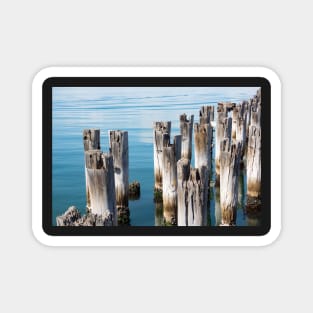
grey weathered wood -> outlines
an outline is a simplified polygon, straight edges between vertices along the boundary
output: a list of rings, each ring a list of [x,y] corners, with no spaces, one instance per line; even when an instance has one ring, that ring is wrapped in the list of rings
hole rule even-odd
[[[240,117],[241,106],[237,105],[237,106],[233,108],[232,113],[232,139],[236,140],[236,133],[238,121]]]
[[[261,194],[261,127],[252,125],[249,128],[249,135],[247,151],[247,196],[255,198],[259,198]]]
[[[173,144],[169,144],[167,147],[163,147],[163,172],[162,191],[163,207],[163,211],[165,223],[170,224],[177,224],[177,165],[178,157],[182,154],[179,148],[181,145],[181,135],[175,136]]]
[[[214,106],[203,106],[200,108],[199,117],[199,123],[202,124],[207,124],[212,122],[213,120],[214,122]]]
[[[227,117],[227,111],[223,103],[218,103],[217,110],[216,130],[215,135],[215,159],[216,171],[216,175],[219,176],[220,160],[220,149],[221,141],[223,140],[225,132],[225,120]]]
[[[184,158],[177,162],[177,195],[178,217],[178,226],[202,226],[207,225],[208,196],[208,168],[205,166],[201,166],[200,169],[194,169],[190,167],[190,163],[188,159]]]
[[[113,225],[117,225],[116,203],[115,198],[114,168],[112,154],[103,153],[99,150],[89,150],[85,152],[85,171],[86,177],[87,209],[94,214],[101,215],[103,219],[111,220]]]
[[[236,224],[236,212],[238,197],[238,182],[239,170],[241,154],[241,143],[237,142],[231,143],[230,138],[225,138],[221,144],[221,153],[220,176],[220,199],[222,218],[222,224],[227,226]]]
[[[187,226],[188,224],[188,190],[187,183],[189,178],[190,172],[190,163],[189,159],[185,158],[181,158],[177,163],[177,225],[180,226]]]
[[[155,181],[154,186],[156,190],[162,190],[162,186],[163,164],[163,147],[168,145],[169,143],[170,136],[171,130],[171,123],[172,122],[169,121],[165,122],[154,122],[153,124],[153,128],[154,156],[154,173]]]
[[[128,207],[129,178],[129,157],[128,136],[128,132],[119,130],[109,130],[109,136],[110,152],[113,157],[115,186],[116,204],[117,207]]]
[[[100,129],[84,129],[83,131],[83,135],[84,151],[99,149],[100,149]]]
[[[190,175],[189,179],[187,183],[188,195],[187,202],[188,200],[188,226],[203,226],[207,225],[207,211],[208,189],[208,170],[206,166],[201,166],[200,170],[196,168],[190,170]]]
[[[191,160],[192,152],[192,134],[194,117],[192,114],[188,119],[186,114],[182,114],[181,116],[180,114],[180,130],[182,138],[181,152],[181,156],[184,158],[189,158],[187,159]]]
[[[211,152],[212,132],[212,128],[210,124],[211,123],[201,124],[195,123],[194,126],[194,139],[195,161],[195,168],[199,168],[202,166],[206,166],[210,173],[211,167]]]
[[[231,141],[232,129],[232,118],[230,117],[224,118],[222,117],[226,114],[223,112],[218,112],[218,118],[216,128],[216,137],[215,156],[216,176],[216,180],[217,184],[219,182],[220,168],[220,152],[221,142],[225,139],[223,138],[228,138],[230,142]]]

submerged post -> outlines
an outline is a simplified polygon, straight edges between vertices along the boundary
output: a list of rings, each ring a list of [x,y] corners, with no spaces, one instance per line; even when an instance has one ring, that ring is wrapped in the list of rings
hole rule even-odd
[[[109,137],[110,151],[113,157],[115,186],[116,204],[117,208],[128,208],[128,203],[129,181],[129,159],[128,136],[128,132],[119,130],[109,130]]]
[[[227,137],[221,142],[221,153],[220,176],[220,194],[221,214],[222,218],[221,225],[225,226],[236,225],[236,211],[238,199],[238,181],[239,171],[241,152],[241,143],[239,142],[232,143]]]
[[[83,135],[84,151],[101,149],[100,148],[100,129],[84,129],[83,131]]]
[[[170,224],[175,225],[177,222],[177,164],[178,158],[181,154],[179,147],[181,146],[181,135],[175,136],[173,144],[169,144],[167,147],[163,147],[163,186],[162,190],[163,208],[164,219],[166,224]]]
[[[188,119],[186,114],[182,114],[181,116],[180,114],[180,130],[182,138],[181,153],[182,157],[191,160],[192,152],[192,133],[194,116],[192,114],[189,119]]]
[[[154,132],[153,130],[154,136],[154,175],[155,179],[154,186],[155,190],[160,191],[162,190],[162,186],[163,164],[163,147],[168,145],[171,131],[171,123],[172,122],[169,121],[165,122],[154,122],[153,124]]]
[[[247,193],[248,197],[259,198],[261,194],[261,127],[252,125],[249,129],[249,135],[247,151]]]
[[[99,216],[105,223],[103,224],[117,225],[117,220],[115,196],[114,171],[113,160],[113,156],[107,153],[103,153],[99,150],[89,150],[85,152],[85,171],[86,177],[87,207],[90,212]]]

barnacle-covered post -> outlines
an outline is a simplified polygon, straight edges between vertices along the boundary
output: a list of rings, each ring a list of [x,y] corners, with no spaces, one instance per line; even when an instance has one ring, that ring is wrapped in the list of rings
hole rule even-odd
[[[87,208],[91,213],[101,217],[104,225],[117,225],[117,218],[115,194],[114,172],[113,159],[112,155],[108,153],[104,153],[99,150],[89,150],[85,152],[85,167],[87,199]]]
[[[182,140],[181,147],[181,156],[190,160],[191,160],[192,152],[192,135],[194,116],[192,115],[188,118],[186,114],[182,114],[181,116],[180,114],[180,132],[182,137],[181,142]]]
[[[163,148],[163,177],[162,186],[163,212],[165,223],[174,225],[177,224],[177,162],[181,155],[180,146],[181,148],[181,135],[179,135],[174,137],[173,144],[169,144]],[[167,142],[169,142],[169,138],[167,138]]]
[[[232,144],[229,138],[225,138],[221,144],[221,153],[220,176],[220,196],[221,212],[222,218],[221,225],[229,226],[236,224],[236,211],[238,199],[238,184],[239,170],[241,154],[241,142],[233,142]]]
[[[162,186],[163,164],[163,147],[168,145],[169,143],[170,136],[171,132],[171,122],[169,121],[159,121],[153,123],[153,132],[154,154],[154,176],[155,178],[154,187],[156,191],[161,192],[162,190]]]

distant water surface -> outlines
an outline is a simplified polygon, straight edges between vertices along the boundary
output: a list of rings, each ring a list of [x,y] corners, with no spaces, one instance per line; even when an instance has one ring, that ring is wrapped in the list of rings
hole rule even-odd
[[[153,201],[154,174],[153,169],[153,121],[172,121],[171,139],[175,134],[179,134],[179,115],[184,113],[188,115],[193,114],[196,122],[198,122],[199,108],[203,105],[212,105],[216,106],[217,102],[226,101],[238,102],[253,97],[256,93],[257,87],[192,87],[188,88],[184,87],[53,87],[52,160],[52,189],[53,225],[55,225],[55,218],[66,210],[69,206],[74,205],[84,214],[86,203],[84,168],[84,157],[82,133],[84,128],[101,128],[101,148],[104,152],[109,150],[108,130],[116,129],[127,130],[129,138],[129,166],[130,182],[137,179],[141,185],[141,195],[139,200],[130,201],[131,225],[138,226],[152,226],[158,223],[160,217]],[[257,222],[247,219],[243,210],[245,198],[246,184],[245,172],[241,173],[239,192],[242,194],[237,213],[237,225],[249,225]],[[218,206],[215,201],[218,191],[213,187],[211,191],[210,214],[211,225],[215,225],[218,218]],[[192,156],[192,166],[195,160]]]

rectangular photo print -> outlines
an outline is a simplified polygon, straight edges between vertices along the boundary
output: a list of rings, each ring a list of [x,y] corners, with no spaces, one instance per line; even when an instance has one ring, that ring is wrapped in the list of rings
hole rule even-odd
[[[158,227],[162,226],[247,227],[262,225],[261,168],[261,122],[262,118],[261,87],[122,87],[53,86],[52,91],[52,111],[51,226],[56,227],[83,226],[89,227],[102,226],[141,226]]]

